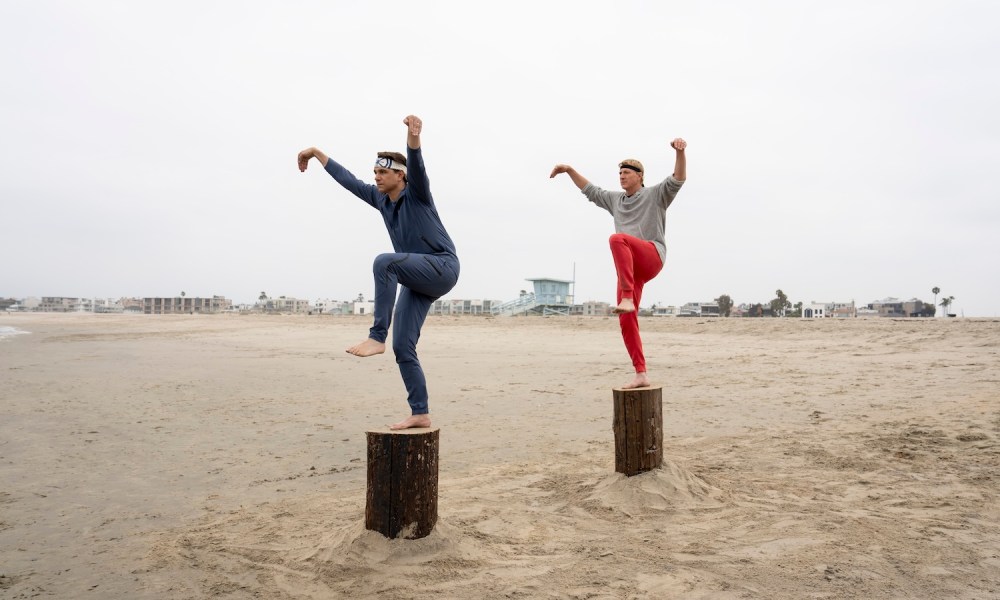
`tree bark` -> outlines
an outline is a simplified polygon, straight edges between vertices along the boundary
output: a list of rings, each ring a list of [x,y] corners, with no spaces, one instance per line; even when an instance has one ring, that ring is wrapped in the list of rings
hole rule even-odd
[[[630,389],[613,389],[614,411],[613,426],[615,438],[615,471],[630,476],[661,467],[663,459],[662,396],[662,386]]]
[[[429,535],[437,520],[439,428],[424,428],[393,431],[387,429],[367,431],[367,484],[365,525],[368,530],[376,531],[389,538],[417,539]]]

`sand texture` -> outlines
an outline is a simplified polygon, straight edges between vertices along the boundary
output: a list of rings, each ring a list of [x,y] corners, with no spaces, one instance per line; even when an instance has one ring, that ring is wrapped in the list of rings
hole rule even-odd
[[[343,351],[367,336],[367,318],[303,316],[164,316],[0,314],[0,327],[30,332],[0,338],[0,598],[212,599],[439,598],[762,598],[1000,598],[1000,321],[988,319],[802,321],[795,319],[642,319],[641,324],[652,381],[663,386],[664,468],[629,478],[615,473],[611,391],[632,377],[616,319],[429,317],[418,349],[430,383],[432,426],[440,428],[439,521],[430,537],[394,541],[364,529],[367,431],[406,417],[405,393],[391,354],[361,359]]]

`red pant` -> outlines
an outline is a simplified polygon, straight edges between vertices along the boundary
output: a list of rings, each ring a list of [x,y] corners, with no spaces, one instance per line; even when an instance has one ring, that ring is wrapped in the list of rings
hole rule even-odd
[[[616,302],[620,303],[622,298],[632,298],[636,311],[619,315],[621,329],[624,342],[637,373],[646,372],[646,366],[638,324],[638,311],[644,284],[652,279],[661,271],[663,264],[653,243],[626,234],[616,233],[610,237],[609,242],[618,277]]]

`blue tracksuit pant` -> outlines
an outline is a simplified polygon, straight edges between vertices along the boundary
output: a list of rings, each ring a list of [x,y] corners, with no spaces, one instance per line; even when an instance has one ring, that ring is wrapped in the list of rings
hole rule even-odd
[[[393,327],[392,348],[408,395],[407,399],[413,415],[429,413],[426,380],[416,353],[416,346],[419,339],[421,328],[433,302],[451,290],[458,280],[460,265],[456,256],[448,254],[385,253],[377,256],[372,267],[375,283],[374,320],[369,337],[384,344],[390,323]],[[398,286],[402,286],[398,299],[396,298]]]

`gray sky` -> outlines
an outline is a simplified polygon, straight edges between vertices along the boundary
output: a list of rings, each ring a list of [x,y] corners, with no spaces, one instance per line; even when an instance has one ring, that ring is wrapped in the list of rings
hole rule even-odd
[[[602,188],[617,189],[617,162],[630,156],[644,161],[647,181],[665,178],[673,169],[672,138],[688,140],[688,181],[667,213],[667,266],[646,288],[642,304],[707,301],[727,292],[735,302],[768,302],[779,287],[794,301],[872,301],[889,296],[930,300],[936,284],[966,316],[1000,316],[1000,210],[994,173],[1000,152],[999,3],[988,1],[705,2],[504,2],[495,10],[476,2],[60,2],[41,0],[0,3],[0,229],[5,257],[0,263],[0,296],[226,296],[237,302],[254,301],[260,292],[311,299],[372,296],[371,259],[392,249],[378,213],[340,188],[315,162],[304,175],[295,168],[296,152],[314,144],[369,182],[376,151],[404,149],[406,114],[424,119],[423,147],[434,198],[462,259],[462,277],[448,298],[514,298],[531,277],[572,278],[575,263],[577,300],[614,301],[614,270],[606,242],[614,227],[610,215],[587,202],[567,176],[548,179],[552,165],[565,161]]]

